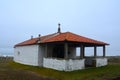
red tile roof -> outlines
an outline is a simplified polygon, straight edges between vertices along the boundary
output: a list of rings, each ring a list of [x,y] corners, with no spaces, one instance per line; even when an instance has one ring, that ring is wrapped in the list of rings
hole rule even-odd
[[[19,46],[30,45],[37,44],[39,39],[38,36],[37,38],[33,38],[22,42],[15,45],[14,47]],[[53,33],[55,34],[50,34],[45,36],[41,36],[40,38],[41,42],[48,39],[49,38],[50,38],[58,33]]]
[[[110,45],[104,42],[99,41],[92,39],[81,36],[70,32],[66,32],[64,33],[56,33],[44,36],[40,37],[40,43],[44,43],[55,42],[70,41],[72,42],[85,43],[89,43],[99,45]],[[15,47],[18,46],[30,45],[34,44],[38,44],[38,42],[39,38],[32,38],[34,39],[30,39],[21,43],[15,45]]]

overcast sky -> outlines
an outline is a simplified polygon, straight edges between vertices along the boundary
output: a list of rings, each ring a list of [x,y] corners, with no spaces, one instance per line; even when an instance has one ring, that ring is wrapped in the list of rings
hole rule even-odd
[[[61,27],[63,33],[64,32],[69,31],[80,35],[99,40],[106,42],[110,44],[111,45],[107,47],[107,55],[120,55],[120,0],[0,0],[0,48],[4,48],[8,47],[12,48],[15,44],[30,38],[31,34],[32,35],[37,38],[38,34],[44,35],[56,32],[57,32],[58,25],[56,24],[61,23]]]

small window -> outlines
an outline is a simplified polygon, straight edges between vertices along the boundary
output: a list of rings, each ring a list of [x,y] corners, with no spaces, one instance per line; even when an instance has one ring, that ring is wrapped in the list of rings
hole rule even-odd
[[[17,54],[20,55],[20,52],[18,50]]]

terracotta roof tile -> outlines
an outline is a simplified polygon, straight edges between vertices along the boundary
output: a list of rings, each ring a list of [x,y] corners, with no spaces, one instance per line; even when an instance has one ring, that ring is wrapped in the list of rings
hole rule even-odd
[[[15,45],[14,47],[18,46],[22,46],[27,45],[37,44],[38,39],[39,40],[38,36],[37,38],[30,39],[22,42]],[[42,41],[46,40],[58,34],[56,33],[52,33],[54,34],[50,34],[45,36],[41,36],[40,39]]]
[[[107,43],[106,43],[92,39],[81,36],[70,32],[64,32],[66,33],[61,33],[58,35],[54,37],[48,39],[44,41],[43,42],[43,43],[48,42],[62,41],[66,41],[64,40],[68,41],[79,42],[83,43],[81,42],[88,43],[101,44],[107,45]]]
[[[44,36],[40,37],[40,39],[41,40],[40,43],[56,42],[65,41],[77,42],[82,43],[88,43],[102,45],[108,45],[108,44],[103,42],[92,39],[78,35],[70,32],[66,32],[64,33],[56,33]],[[39,38],[35,38],[28,40],[21,43],[15,45],[15,48],[17,46],[21,46],[28,45],[37,44],[37,42],[39,39]]]

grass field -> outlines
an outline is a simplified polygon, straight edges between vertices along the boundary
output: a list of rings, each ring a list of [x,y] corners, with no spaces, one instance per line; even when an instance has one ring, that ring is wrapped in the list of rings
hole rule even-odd
[[[50,69],[43,68],[39,67],[36,67],[24,65],[17,63],[14,62],[10,60],[7,60],[3,61],[5,60],[0,61],[0,80],[120,80],[118,79],[112,79],[118,76],[120,76],[120,64],[117,58],[117,64],[116,62],[114,63],[115,60],[113,58],[109,60],[110,62],[108,66],[96,68],[90,68],[83,70],[79,70],[70,72],[58,71]]]

